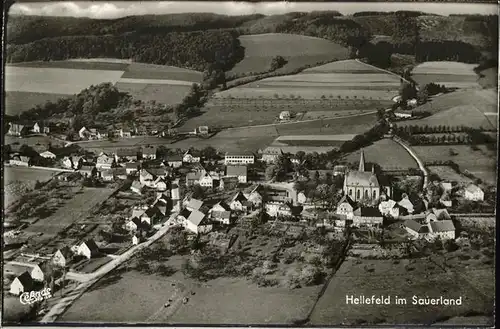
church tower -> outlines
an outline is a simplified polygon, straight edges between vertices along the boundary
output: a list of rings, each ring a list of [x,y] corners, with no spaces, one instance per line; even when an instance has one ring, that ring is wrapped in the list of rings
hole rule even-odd
[[[359,168],[358,171],[363,172],[365,171],[365,166],[364,153],[363,149],[361,149],[360,160],[359,164]]]

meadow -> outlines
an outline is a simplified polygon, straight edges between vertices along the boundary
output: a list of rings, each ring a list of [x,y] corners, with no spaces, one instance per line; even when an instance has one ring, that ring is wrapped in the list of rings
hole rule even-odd
[[[15,201],[25,193],[26,189],[31,190],[35,187],[36,181],[45,182],[51,179],[58,172],[22,167],[14,167],[4,166],[4,204],[7,206]]]
[[[404,148],[393,140],[388,138],[379,140],[368,146],[363,149],[365,157],[365,161],[377,163],[381,168],[383,170],[406,170],[412,168],[418,168],[418,164]],[[348,162],[354,163],[359,161],[360,154],[360,150],[347,155],[345,158]]]
[[[313,37],[290,34],[268,33],[270,34],[245,35],[239,37],[240,43],[245,49],[245,57],[232,68],[227,75],[255,74],[268,71],[270,68],[271,60],[277,56],[282,56],[289,62],[277,72],[288,71],[308,65],[313,65],[320,62],[347,58],[348,52],[346,48],[327,40]]]
[[[477,312],[481,313],[493,310],[493,305],[482,296],[489,291],[478,291],[467,282],[467,275],[458,276],[454,273],[447,272],[426,259],[380,260],[363,260],[348,258],[336,273],[313,311],[310,321],[312,325],[363,325],[384,324],[388,325],[419,324],[430,324],[472,312]],[[446,298],[462,298],[462,306],[436,306],[412,305],[412,299],[414,295],[424,298],[428,296],[434,298],[442,296]],[[391,296],[391,305],[351,305],[346,303],[347,295],[361,296]],[[494,280],[492,271],[480,272],[478,277],[473,280],[488,281]],[[407,304],[395,305],[396,296],[406,298]]]
[[[174,67],[139,63],[133,63],[129,61],[118,61],[111,59],[83,59],[77,60],[20,63],[6,66],[6,113],[16,115],[37,105],[79,93],[81,90],[100,83],[109,82],[115,85],[119,90],[130,93],[133,97],[146,101],[153,100],[167,104],[177,104],[188,94],[192,83],[199,83],[203,80],[201,72]]]
[[[66,201],[63,207],[56,210],[56,212],[50,216],[46,218],[38,220],[35,224],[29,225],[25,230],[26,232],[43,233],[45,239],[49,236],[54,236],[72,223],[85,217],[91,209],[108,198],[114,191],[113,189],[105,188],[86,188],[80,192],[80,188],[75,188],[75,195],[70,200]]]
[[[469,178],[455,172],[451,167],[447,166],[427,166],[426,168],[432,173],[437,175],[440,179],[451,182],[456,182],[460,184],[464,184],[473,183],[472,179]]]
[[[461,171],[467,170],[475,176],[481,179],[485,182],[492,185],[496,185],[496,159],[497,155],[495,150],[490,150],[483,145],[478,145],[478,150],[473,150],[469,145],[454,145],[452,146],[440,145],[434,146],[412,146],[412,148],[418,156],[423,162],[442,161],[452,161],[459,165]],[[452,148],[458,154],[454,155],[450,155],[449,149]]]
[[[457,88],[461,89],[472,88],[480,88],[478,81],[478,77],[473,70],[477,65],[475,64],[468,64],[457,62],[452,62],[441,61],[437,62],[425,62],[418,65],[412,70],[412,77],[420,86],[433,82],[438,84],[442,84],[449,88]]]

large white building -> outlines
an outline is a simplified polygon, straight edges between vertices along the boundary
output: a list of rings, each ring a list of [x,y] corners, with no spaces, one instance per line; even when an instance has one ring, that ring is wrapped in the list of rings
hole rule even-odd
[[[371,172],[365,171],[365,163],[363,150],[361,150],[359,169],[356,171],[348,171],[345,176],[343,190],[345,195],[349,196],[351,200],[356,202],[361,201],[377,200],[380,196],[380,185],[376,175],[374,172],[373,167]]]
[[[254,164],[255,162],[255,158],[254,154],[250,153],[244,153],[232,154],[226,153],[225,155],[225,159],[224,161],[225,165],[229,165],[233,164],[237,165]]]

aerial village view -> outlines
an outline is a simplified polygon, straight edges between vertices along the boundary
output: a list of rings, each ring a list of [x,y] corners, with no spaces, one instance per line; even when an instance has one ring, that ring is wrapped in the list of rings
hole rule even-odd
[[[206,325],[374,325],[417,324],[493,326],[494,316],[498,107],[498,19],[496,5],[443,3],[438,7],[419,6],[419,11],[403,3],[281,3],[178,3],[174,2],[80,3],[18,3],[9,8],[5,42],[3,182],[4,186],[2,324],[51,324],[134,323]]]

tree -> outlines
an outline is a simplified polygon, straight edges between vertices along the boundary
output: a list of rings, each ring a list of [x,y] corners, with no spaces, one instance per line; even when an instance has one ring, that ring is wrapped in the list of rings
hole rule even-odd
[[[278,55],[278,56],[273,57],[271,61],[270,68],[271,71],[274,71],[282,67],[287,64],[287,60],[281,56]]]
[[[201,150],[201,155],[206,159],[212,160],[218,158],[218,154],[217,150],[213,147],[212,146],[208,146]]]
[[[377,112],[377,120],[379,120],[379,121],[384,119],[385,115],[385,110],[383,109],[378,109]]]
[[[273,165],[268,165],[265,171],[265,179],[267,180],[271,180],[275,177],[276,173],[276,167]]]
[[[416,97],[416,88],[414,84],[415,83],[409,83],[403,82],[400,88],[399,93],[401,97],[401,101],[405,103],[407,101]]]

